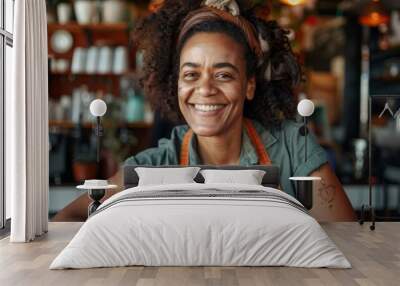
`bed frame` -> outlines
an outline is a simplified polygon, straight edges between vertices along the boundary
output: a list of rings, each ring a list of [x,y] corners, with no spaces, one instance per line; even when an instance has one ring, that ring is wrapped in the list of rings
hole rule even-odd
[[[232,170],[262,170],[266,172],[262,180],[262,185],[268,187],[278,188],[280,181],[280,171],[278,166],[267,166],[263,165],[245,166],[231,166],[233,165],[225,166],[197,165],[194,165],[195,167],[199,167],[202,169],[209,169]],[[124,189],[126,189],[137,186],[139,179],[138,175],[135,170],[136,167],[159,168],[179,168],[182,166],[173,166],[169,165],[159,166],[130,165],[124,167]],[[204,183],[204,179],[200,173],[198,173],[194,180],[199,183]]]

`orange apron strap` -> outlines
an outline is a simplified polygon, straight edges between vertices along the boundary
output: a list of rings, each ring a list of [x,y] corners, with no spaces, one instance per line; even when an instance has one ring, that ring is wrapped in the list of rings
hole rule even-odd
[[[250,119],[246,118],[244,118],[244,123],[246,130],[255,149],[258,156],[260,166],[261,165],[271,165],[271,161],[262,141],[252,123]]]
[[[185,134],[183,138],[183,139],[180,152],[180,165],[183,166],[188,166],[189,164],[189,151],[190,141],[193,134],[193,133],[192,129],[189,129]]]
[[[253,145],[256,151],[259,161],[258,163],[262,165],[271,165],[271,161],[262,141],[252,123],[249,119],[245,118],[244,123],[246,130]],[[190,128],[184,135],[181,147],[180,154],[180,165],[185,166],[189,165],[189,150],[190,142],[193,132]]]

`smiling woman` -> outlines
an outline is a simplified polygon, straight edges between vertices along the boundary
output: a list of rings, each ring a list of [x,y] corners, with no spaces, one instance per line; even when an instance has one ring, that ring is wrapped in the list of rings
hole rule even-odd
[[[310,144],[306,148],[299,132],[299,125],[294,122],[295,100],[292,90],[302,79],[301,68],[292,52],[286,31],[279,27],[275,21],[266,21],[254,16],[252,9],[240,2],[230,1],[191,1],[167,0],[159,11],[143,21],[136,30],[136,38],[145,56],[142,83],[146,93],[155,108],[171,119],[182,120],[185,124],[174,128],[170,139],[161,140],[158,147],[147,150],[128,159],[126,165],[191,165],[200,164],[223,165],[237,165],[274,164],[279,166],[281,171],[281,187],[287,193],[294,194],[294,188],[288,177],[315,175],[323,177],[316,191],[334,190],[328,209],[323,196],[315,195],[315,205],[311,213],[320,220],[351,220],[356,217],[339,181],[330,167],[325,153],[312,136]],[[305,147],[310,155],[306,163],[303,156]]]
[[[171,119],[185,123],[174,128],[169,139],[161,139],[157,148],[148,149],[126,160],[125,165],[242,165],[273,164],[280,167],[280,181],[282,190],[293,195],[295,190],[288,177],[297,176],[319,176],[323,178],[317,190],[334,190],[329,206],[323,202],[325,196],[317,196],[312,212],[315,217],[322,220],[354,220],[354,213],[339,181],[329,166],[325,152],[311,135],[307,148],[299,132],[300,125],[293,121],[295,110],[295,100],[292,90],[301,80],[301,68],[292,52],[286,32],[273,21],[267,21],[255,17],[251,9],[247,9],[239,2],[232,1],[166,0],[163,6],[140,23],[136,30],[135,37],[144,53],[144,65],[141,83],[154,109]],[[304,156],[304,147],[310,155],[305,163]]]
[[[229,5],[235,1],[223,1],[226,5],[219,6],[212,1],[165,1],[164,6],[155,14],[146,19],[139,25],[135,35],[145,55],[142,83],[146,93],[155,108],[171,119],[184,121],[187,125],[177,127],[173,132],[170,140],[161,140],[158,148],[148,150],[127,160],[126,164],[148,164],[152,165],[175,164],[235,164],[248,165],[260,163],[251,142],[246,143],[249,139],[244,129],[245,118],[251,118],[250,125],[259,129],[256,133],[262,133],[268,129],[281,129],[285,119],[292,119],[295,112],[295,101],[291,90],[301,79],[300,67],[293,54],[284,30],[273,21],[267,22],[251,16],[251,10],[247,11],[241,6]],[[235,16],[228,12],[230,6],[242,8],[235,12]],[[182,157],[188,157],[187,162],[182,162]],[[186,147],[188,154],[183,154]],[[272,136],[267,140],[272,141]]]

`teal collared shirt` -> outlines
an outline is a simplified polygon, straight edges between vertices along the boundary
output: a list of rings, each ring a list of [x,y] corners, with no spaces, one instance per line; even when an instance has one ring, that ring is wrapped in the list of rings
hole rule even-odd
[[[322,165],[328,161],[327,156],[324,150],[317,142],[315,136],[311,134],[307,139],[307,151],[308,157],[305,163],[304,150],[305,147],[304,138],[299,132],[300,124],[288,120],[283,122],[280,128],[267,129],[257,121],[253,120],[253,124],[263,143],[273,165],[280,166],[280,172],[281,188],[288,194],[294,195],[294,185],[288,178],[292,176],[307,176]],[[129,158],[125,161],[125,165],[179,165],[180,151],[182,140],[189,127],[186,124],[173,128],[170,139],[164,138],[160,140],[157,148],[151,148]],[[243,128],[242,139],[242,145],[240,157],[240,165],[245,166],[258,165],[258,155],[247,133]],[[193,136],[190,143],[189,150],[189,165],[203,165],[197,151],[197,141],[196,136]]]

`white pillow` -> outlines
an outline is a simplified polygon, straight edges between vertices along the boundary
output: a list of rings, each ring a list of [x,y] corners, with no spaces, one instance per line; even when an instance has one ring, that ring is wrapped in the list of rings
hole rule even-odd
[[[155,185],[174,184],[195,183],[194,179],[201,168],[197,167],[193,167],[173,168],[154,168],[138,167],[134,169],[138,175],[139,179],[138,186]]]
[[[257,185],[261,185],[264,176],[266,172],[261,170],[226,170],[210,169],[206,169],[199,172],[204,176],[205,183],[233,183],[242,184]]]

